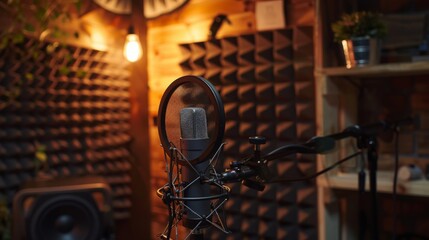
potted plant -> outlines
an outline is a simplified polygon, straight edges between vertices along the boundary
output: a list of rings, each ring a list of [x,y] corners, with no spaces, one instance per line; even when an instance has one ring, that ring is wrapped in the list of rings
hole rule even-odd
[[[334,33],[334,37],[336,41],[341,42],[344,53],[347,68],[358,66],[371,65],[377,64],[380,60],[381,44],[381,40],[386,34],[386,27],[381,18],[380,14],[371,12],[362,11],[358,12],[354,12],[349,14],[344,14],[339,21],[333,23],[331,27]]]
[[[9,209],[7,205],[7,201],[5,199],[1,198],[0,199],[0,239],[5,240],[10,240],[11,238],[11,221],[12,221]]]
[[[21,62],[39,61],[39,57],[45,54],[52,54],[66,43],[66,39],[71,37],[70,33],[63,29],[63,25],[72,21],[81,11],[84,1],[82,0],[31,0],[27,1],[15,0],[0,0],[0,21],[2,24],[0,27],[0,56],[5,59],[17,59]],[[7,82],[0,87],[0,110],[5,108],[20,96],[24,85],[24,81],[29,81],[37,80],[29,68],[21,72],[21,78],[8,81],[7,70],[0,62],[0,81]],[[69,72],[67,66],[59,70],[65,75]],[[72,37],[79,38],[78,32],[74,32]]]

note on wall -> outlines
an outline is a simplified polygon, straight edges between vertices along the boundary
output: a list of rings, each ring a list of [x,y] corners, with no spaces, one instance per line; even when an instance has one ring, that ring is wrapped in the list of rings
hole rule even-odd
[[[284,4],[283,0],[276,0],[272,1],[260,1],[256,2],[256,7],[255,11],[257,28],[259,31],[285,28],[286,24],[285,15]]]

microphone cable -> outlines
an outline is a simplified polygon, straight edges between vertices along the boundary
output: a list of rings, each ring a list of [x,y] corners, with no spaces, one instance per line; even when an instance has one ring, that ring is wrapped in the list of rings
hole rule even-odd
[[[281,179],[273,180],[266,183],[284,183],[293,182],[306,181],[317,177],[329,171],[338,166],[346,161],[355,157],[362,154],[363,153],[361,150],[350,155],[345,158],[340,160],[326,168],[309,176],[299,178]]]

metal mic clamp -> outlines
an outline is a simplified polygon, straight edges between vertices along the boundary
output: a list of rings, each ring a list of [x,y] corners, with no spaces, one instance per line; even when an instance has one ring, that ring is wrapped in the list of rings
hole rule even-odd
[[[253,137],[249,137],[249,143],[253,144],[254,146],[254,156],[257,161],[260,161],[261,159],[261,154],[260,145],[265,144],[266,142],[266,138],[264,137],[259,136],[255,136]]]
[[[254,145],[254,151],[253,155],[241,161],[234,161],[230,163],[230,169],[225,172],[221,174],[219,179],[223,182],[237,182],[241,181],[243,185],[248,187],[259,191],[263,191],[265,187],[261,182],[266,180],[269,176],[267,162],[261,158],[261,152],[260,145],[267,143],[265,137],[255,136],[253,137],[249,137],[249,142]],[[250,178],[257,178],[255,180]]]
[[[266,142],[266,137],[256,136],[254,137],[249,137],[249,143],[254,144],[254,159],[252,163],[256,168],[258,173],[257,177],[261,180],[266,181],[270,179],[271,177],[267,164],[268,161],[262,158],[261,156],[261,152],[260,145],[265,144]]]
[[[246,179],[242,181],[242,184],[249,188],[259,191],[263,191],[265,189],[265,185],[264,185],[257,181],[249,179]]]
[[[244,185],[248,187],[259,191],[263,191],[265,187],[263,182],[270,179],[270,175],[267,164],[267,161],[261,157],[261,150],[260,145],[266,143],[266,139],[263,137],[256,136],[254,137],[249,137],[249,142],[254,145],[254,152],[251,156],[247,157],[240,161],[232,161],[230,164],[230,168],[224,172],[219,174],[215,174],[215,177],[211,179],[203,179],[202,178],[203,182],[211,183],[215,182],[223,184],[223,183],[240,182]]]

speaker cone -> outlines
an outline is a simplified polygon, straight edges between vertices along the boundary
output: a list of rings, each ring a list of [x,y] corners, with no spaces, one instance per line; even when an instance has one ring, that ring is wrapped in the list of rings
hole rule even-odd
[[[84,198],[84,196],[66,195],[61,195],[47,199],[37,199],[43,203],[30,214],[30,220],[28,226],[29,237],[33,240],[76,240],[99,239],[100,225],[100,217],[97,211],[97,207],[93,201],[87,201],[91,198]]]

